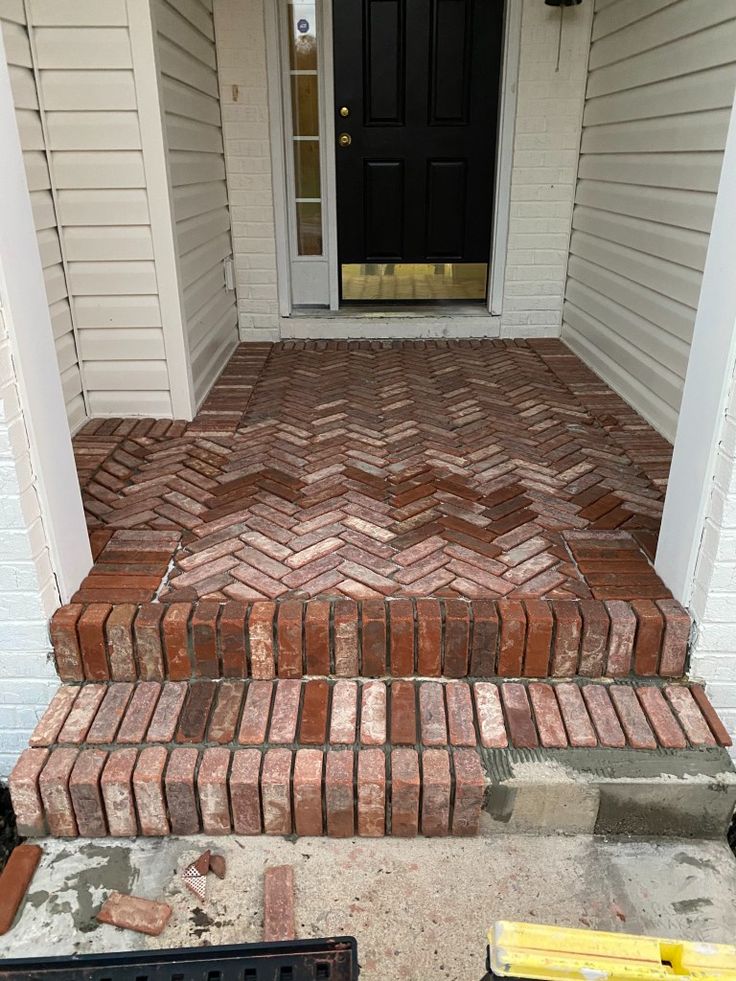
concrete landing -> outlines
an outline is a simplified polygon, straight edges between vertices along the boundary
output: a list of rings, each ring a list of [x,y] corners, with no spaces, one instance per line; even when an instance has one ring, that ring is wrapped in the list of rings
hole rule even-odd
[[[0,942],[0,956],[49,955],[256,941],[261,939],[263,871],[267,865],[294,864],[296,880],[296,921],[300,938],[350,933],[358,938],[362,981],[433,978],[449,981],[473,981],[484,975],[484,931],[493,920],[503,918],[676,937],[704,942],[732,942],[736,932],[736,861],[724,842],[616,840],[580,836],[562,837],[508,836],[504,838],[360,841],[206,838],[106,842],[44,840],[45,853],[18,924]],[[95,924],[93,916],[111,889],[129,890],[149,898],[167,900],[175,910],[169,926],[157,940]],[[229,871],[224,883],[210,876],[208,900],[202,908],[182,885],[178,873],[207,846],[225,853]]]

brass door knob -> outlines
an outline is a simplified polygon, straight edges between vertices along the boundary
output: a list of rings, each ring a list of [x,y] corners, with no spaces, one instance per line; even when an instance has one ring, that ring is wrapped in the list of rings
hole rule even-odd
[[[352,137],[347,133],[341,133],[338,138],[339,145],[342,147],[349,147],[352,142]]]
[[[346,118],[350,116],[350,109],[346,106],[342,106],[339,111],[340,116],[344,118]]]

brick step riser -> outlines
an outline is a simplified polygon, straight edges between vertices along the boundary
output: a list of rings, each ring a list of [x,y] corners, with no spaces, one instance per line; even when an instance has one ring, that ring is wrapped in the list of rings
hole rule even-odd
[[[685,674],[691,625],[688,614],[673,600],[596,601],[401,599],[382,601],[306,601],[239,603],[204,600],[194,604],[71,604],[58,610],[52,621],[51,630],[58,674],[63,681],[186,680],[190,678],[295,678],[309,676],[364,677],[609,677],[642,676],[681,677]]]

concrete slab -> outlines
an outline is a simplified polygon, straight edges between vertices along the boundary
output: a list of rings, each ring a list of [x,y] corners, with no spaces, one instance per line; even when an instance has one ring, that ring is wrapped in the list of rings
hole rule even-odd
[[[261,940],[263,869],[268,865],[295,865],[297,930],[301,938],[345,934],[357,936],[364,980],[437,978],[464,981],[483,977],[486,929],[494,919],[506,918],[685,938],[705,942],[732,942],[736,932],[736,862],[725,842],[677,840],[609,840],[593,836],[543,837],[509,835],[501,838],[391,840],[270,839],[241,837],[119,841],[43,840],[45,853],[19,920],[8,935],[0,939],[0,957],[35,956],[256,941]],[[168,928],[156,939],[97,924],[93,917],[111,889],[169,902],[174,911]],[[201,905],[183,885],[178,873],[207,846],[226,855],[228,869],[225,881],[209,876],[207,902]]]

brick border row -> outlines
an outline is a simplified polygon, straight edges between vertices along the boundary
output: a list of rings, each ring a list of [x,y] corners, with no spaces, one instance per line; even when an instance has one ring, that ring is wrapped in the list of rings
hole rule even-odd
[[[241,749],[150,746],[144,749],[124,748],[109,752],[94,748],[26,749],[10,779],[19,832],[26,836],[84,837],[137,836],[253,834],[346,837],[412,836],[477,835],[487,782],[480,756],[473,750],[415,749],[334,749]]]
[[[229,677],[294,678],[309,675],[347,677],[567,677],[684,676],[692,621],[676,600],[467,600],[432,599],[374,601],[320,600],[242,603],[213,601],[131,604],[70,604],[56,611],[50,626],[58,674],[63,681],[150,680]]]

